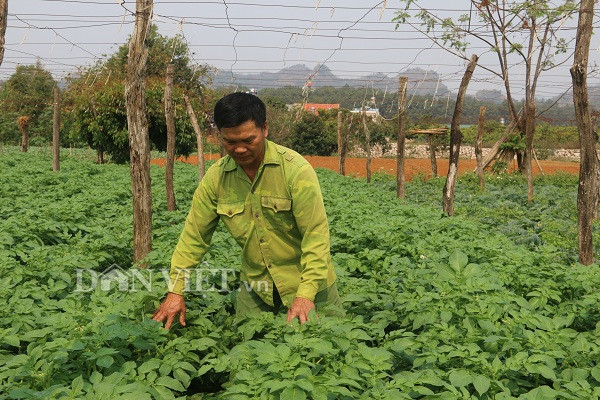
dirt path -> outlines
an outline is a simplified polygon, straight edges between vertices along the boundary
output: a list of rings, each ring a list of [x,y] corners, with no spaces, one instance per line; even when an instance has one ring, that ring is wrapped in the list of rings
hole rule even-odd
[[[405,174],[406,180],[411,180],[414,175],[421,174],[427,176],[431,176],[431,164],[429,159],[406,159],[405,168]],[[575,174],[579,172],[579,162],[540,161],[544,173],[550,174],[560,172],[571,173]],[[346,171],[347,175],[364,177],[366,174],[366,158],[346,158]],[[304,156],[315,168],[319,167],[326,168],[336,171],[338,170],[339,161],[338,157],[310,156]],[[396,160],[392,158],[377,158],[372,160],[372,172],[383,172],[391,174],[396,174]],[[476,165],[476,161],[469,159],[461,159],[459,163],[459,173],[475,170]],[[438,172],[439,175],[446,175],[448,170],[448,160],[444,159],[437,162]],[[197,156],[191,156],[186,158],[181,157],[177,160],[192,164],[197,164]],[[165,166],[165,159],[154,159],[150,162],[155,165]],[[219,154],[208,154],[204,156],[206,160],[214,160],[219,158]],[[509,170],[513,171],[516,170],[516,161],[510,164]],[[539,170],[534,163],[533,170],[534,174],[540,174]]]

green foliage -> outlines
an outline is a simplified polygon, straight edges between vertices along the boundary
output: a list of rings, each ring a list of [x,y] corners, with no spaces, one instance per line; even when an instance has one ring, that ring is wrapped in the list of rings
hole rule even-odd
[[[127,57],[128,48],[125,44],[111,57],[105,62],[87,71],[81,76],[70,78],[68,89],[64,96],[64,124],[68,142],[88,145],[95,149],[100,149],[109,154],[114,162],[121,163],[129,161],[129,146],[127,120],[124,95]],[[176,147],[175,151],[177,155],[188,155],[196,149],[196,136],[188,117],[183,97],[186,92],[189,96],[201,126],[208,124],[204,117],[205,107],[212,99],[212,92],[203,89],[202,79],[206,78],[206,68],[199,70],[192,67],[186,43],[180,37],[170,38],[161,36],[154,26],[150,31],[148,39],[149,52],[146,88],[146,102],[150,141],[153,150],[166,151],[166,125],[163,100],[167,65],[171,62],[175,65],[174,110],[176,125]]]
[[[303,113],[300,120],[294,124],[291,135],[289,139],[291,147],[295,150],[304,155],[311,155],[330,156],[335,149],[337,144],[337,139],[336,132],[332,124],[327,124],[323,117],[308,113]]]
[[[15,72],[0,88],[0,142],[18,143],[21,137],[17,123],[17,118],[21,116],[30,116],[30,138],[34,140],[37,135],[44,141],[51,140],[52,134],[53,90],[56,84],[50,72],[46,71],[39,62],[34,65],[18,65]]]
[[[376,176],[372,184],[322,170],[318,171],[332,234],[331,247],[347,317],[319,317],[304,325],[287,325],[284,315],[262,314],[237,323],[233,315],[235,292],[206,292],[187,295],[187,328],[176,325],[168,332],[149,319],[166,290],[164,280],[154,280],[150,289],[75,292],[78,268],[101,272],[114,263],[126,268],[131,264],[132,209],[128,167],[119,165],[97,165],[62,155],[60,174],[50,171],[51,156],[11,151],[0,155],[0,197],[12,200],[0,203],[0,296],[6,301],[0,315],[0,399],[88,398],[93,399],[335,399],[591,399],[600,397],[600,270],[576,264],[576,175],[538,178],[536,202],[530,203],[523,193],[524,177],[509,175],[487,178],[485,193],[480,193],[475,175],[462,176],[457,183],[454,218],[445,217],[439,205],[444,179],[409,182],[406,202],[396,199],[393,177]],[[175,164],[175,189],[182,209],[167,212],[162,168],[151,167],[154,196],[153,249],[148,261],[151,272],[167,268],[197,183],[196,166]],[[230,236],[219,225],[205,261],[212,268],[230,268],[239,264],[239,255]]]
[[[558,126],[547,123],[537,123],[534,139],[534,146],[538,149],[573,148],[579,148],[577,127],[573,126]],[[483,142],[484,147],[490,147],[503,135],[506,130],[506,126],[494,120],[487,120],[484,125]],[[474,144],[478,128],[476,124],[462,129],[464,137],[463,142],[470,145]]]

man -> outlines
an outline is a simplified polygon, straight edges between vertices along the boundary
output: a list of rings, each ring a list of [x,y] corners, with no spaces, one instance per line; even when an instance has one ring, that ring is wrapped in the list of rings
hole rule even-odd
[[[241,280],[246,283],[242,285],[237,296],[236,315],[240,317],[263,311],[278,312],[282,306],[288,308],[288,323],[297,317],[301,323],[307,322],[309,311],[331,304],[341,310],[341,303],[335,282],[336,278],[330,253],[329,230],[321,193],[315,172],[308,162],[296,152],[267,140],[268,128],[265,105],[257,96],[244,93],[233,93],[222,98],[215,106],[214,117],[222,143],[228,155],[216,162],[207,172],[194,195],[191,209],[171,260],[171,281],[174,285],[165,299],[153,316],[154,320],[161,322],[166,319],[166,329],[170,328],[177,313],[181,325],[185,325],[184,280],[182,270],[199,265],[207,250],[213,233],[220,219],[242,249]]]

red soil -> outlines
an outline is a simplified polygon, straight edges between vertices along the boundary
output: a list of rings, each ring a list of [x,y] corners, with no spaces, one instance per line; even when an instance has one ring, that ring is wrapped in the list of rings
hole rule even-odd
[[[431,174],[431,164],[429,159],[412,159],[405,159],[405,178],[407,181],[419,173],[428,176]],[[552,174],[558,172],[571,173],[575,174],[579,172],[579,162],[548,161],[542,160],[540,163],[544,173]],[[365,177],[366,173],[366,158],[346,158],[346,175]],[[383,172],[391,174],[396,174],[396,160],[392,158],[373,158],[371,165],[372,172]],[[326,168],[337,171],[339,167],[339,157],[311,156],[305,156],[312,166]],[[469,159],[461,159],[459,162],[459,173],[471,171],[474,171],[476,164],[475,160]],[[446,175],[448,170],[448,159],[441,159],[437,161],[438,175]],[[197,156],[190,156],[189,158],[181,157],[176,160],[197,165]],[[154,159],[150,162],[155,165],[165,166],[165,159]],[[205,160],[214,160],[219,158],[219,154],[205,154]],[[510,164],[509,170],[514,171],[516,168],[516,161]],[[535,163],[533,169],[534,174],[539,174],[540,172]]]

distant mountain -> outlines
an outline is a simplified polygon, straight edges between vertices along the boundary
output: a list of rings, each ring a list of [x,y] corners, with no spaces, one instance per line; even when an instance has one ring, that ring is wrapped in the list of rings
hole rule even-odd
[[[506,98],[502,91],[495,89],[484,89],[476,92],[474,97],[478,100],[483,101],[487,101],[498,104],[502,103]]]
[[[600,85],[588,85],[588,91],[589,101],[591,106],[596,108],[600,108]],[[564,105],[573,106],[573,94],[572,90],[570,90],[561,97],[557,96],[550,100],[557,101],[557,105]]]
[[[444,96],[448,94],[449,90],[435,71],[413,68],[392,76],[381,73],[373,73],[362,77],[352,78],[341,78],[335,75],[326,65],[318,66],[312,69],[303,64],[297,64],[275,72],[262,72],[254,74],[233,74],[229,71],[221,71],[213,76],[213,85],[216,87],[229,86],[233,85],[259,89],[292,86],[301,87],[309,82],[312,87],[330,86],[335,87],[370,87],[397,92],[399,75],[408,77],[408,94],[426,95],[433,94]]]

